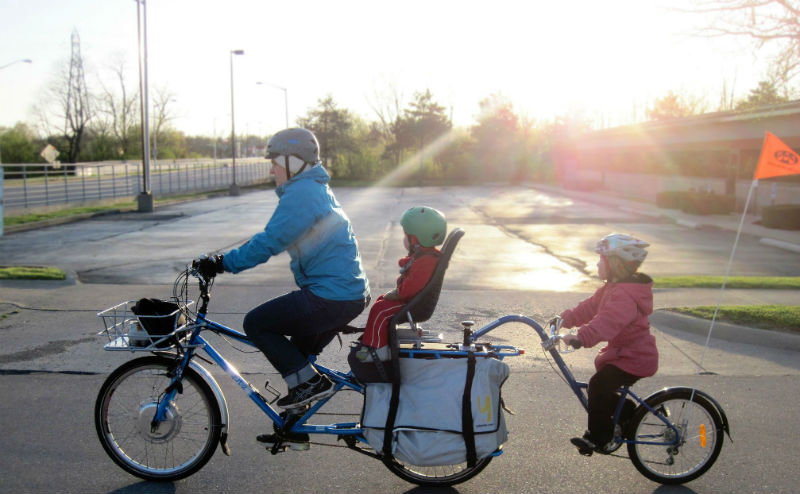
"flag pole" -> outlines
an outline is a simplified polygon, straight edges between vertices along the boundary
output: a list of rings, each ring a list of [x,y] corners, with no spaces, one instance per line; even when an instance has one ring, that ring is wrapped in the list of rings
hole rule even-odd
[[[732,264],[739,240],[753,191],[758,184],[758,179],[754,179],[751,183],[746,200],[744,208],[728,263],[715,310],[711,322],[709,330],[699,364],[698,372],[702,371],[704,358],[709,345],[715,322],[721,305],[722,299],[726,284],[731,272]]]

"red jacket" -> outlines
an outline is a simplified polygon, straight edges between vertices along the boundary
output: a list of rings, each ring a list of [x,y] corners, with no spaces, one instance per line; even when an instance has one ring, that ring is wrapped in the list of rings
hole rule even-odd
[[[658,366],[658,353],[654,336],[650,332],[648,316],[653,310],[652,279],[645,274],[637,273],[631,279],[621,282],[607,283],[573,309],[566,310],[561,314],[564,328],[579,327],[577,334],[584,347],[592,347],[602,341],[607,341],[608,345],[601,349],[595,360],[596,371],[606,365],[611,364],[630,374],[641,377],[649,377],[656,373]]]
[[[420,247],[416,253],[402,258],[397,262],[401,269],[401,273],[397,280],[397,292],[400,300],[407,301],[412,298],[426,286],[437,266],[441,254],[436,248]]]

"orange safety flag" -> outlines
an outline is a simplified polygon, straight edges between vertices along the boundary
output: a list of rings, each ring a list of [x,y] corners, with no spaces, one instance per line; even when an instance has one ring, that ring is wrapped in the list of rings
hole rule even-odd
[[[795,174],[800,174],[800,155],[795,152],[777,137],[769,132],[767,132],[759,161],[755,173],[754,179],[758,179]]]

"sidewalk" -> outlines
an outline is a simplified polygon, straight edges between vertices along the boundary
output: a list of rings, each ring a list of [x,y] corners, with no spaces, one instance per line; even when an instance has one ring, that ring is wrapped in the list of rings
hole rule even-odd
[[[739,213],[708,215],[692,215],[676,209],[660,208],[653,203],[629,200],[601,191],[593,192],[565,189],[560,187],[537,184],[530,184],[531,188],[545,192],[560,194],[584,201],[597,203],[609,206],[615,206],[622,210],[653,217],[668,219],[678,224],[694,229],[707,228],[715,228],[737,232],[743,216]],[[800,254],[800,231],[774,229],[765,227],[756,223],[761,220],[761,215],[749,214],[745,217],[742,227],[742,235],[749,235],[759,238],[761,243]]]

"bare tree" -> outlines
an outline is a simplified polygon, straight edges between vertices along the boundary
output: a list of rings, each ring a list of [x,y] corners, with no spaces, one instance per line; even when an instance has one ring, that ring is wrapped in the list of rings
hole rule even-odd
[[[704,98],[690,95],[679,94],[674,91],[670,90],[664,97],[656,99],[652,106],[648,106],[646,113],[648,120],[654,120],[661,121],[686,117],[703,113],[707,110],[707,105]]]
[[[717,111],[729,111],[735,109],[735,93],[734,89],[736,84],[736,78],[730,83],[727,79],[723,80],[720,94],[720,98]]]
[[[97,99],[97,109],[99,120],[96,124],[103,130],[111,133],[114,137],[119,154],[126,158],[133,143],[133,132],[137,120],[138,104],[138,91],[131,94],[127,85],[125,76],[126,62],[122,56],[118,56],[108,68],[113,74],[116,88],[112,89],[106,83],[100,82],[101,92]]]
[[[713,15],[712,20],[699,30],[701,35],[712,37],[734,37],[748,39],[754,42],[757,49],[767,45],[776,46],[779,50],[773,61],[768,77],[779,85],[787,96],[791,91],[788,84],[800,74],[800,0],[696,0],[691,12],[707,15]]]
[[[153,148],[154,156],[157,160],[158,151],[157,150],[158,142],[161,136],[161,131],[172,120],[177,117],[172,110],[170,104],[175,102],[175,94],[165,86],[160,86],[155,88],[153,100]]]
[[[374,128],[377,130],[386,149],[386,154],[390,155],[393,163],[395,167],[399,166],[402,155],[402,150],[398,144],[398,122],[402,114],[403,98],[395,82],[389,82],[384,90],[375,89],[373,99],[367,98],[367,102],[379,120],[374,124]]]

